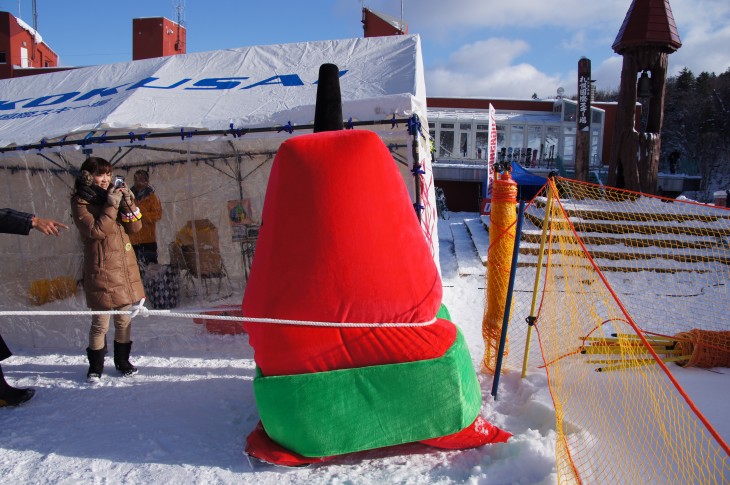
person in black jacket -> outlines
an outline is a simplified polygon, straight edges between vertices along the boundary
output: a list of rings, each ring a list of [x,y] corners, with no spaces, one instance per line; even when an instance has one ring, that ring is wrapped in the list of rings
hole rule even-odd
[[[52,219],[42,218],[36,216],[32,214],[17,211],[13,209],[6,208],[0,210],[0,233],[28,235],[31,229],[35,229],[45,234],[58,236],[63,228],[68,229],[68,226]],[[7,383],[4,376],[0,365],[0,407],[12,406],[16,406],[31,399],[35,393],[35,389],[26,389],[14,388]],[[3,361],[12,355],[1,335],[0,336],[0,361]]]
[[[68,226],[52,219],[41,218],[31,214],[14,210],[9,208],[0,209],[0,233],[28,235],[31,229],[35,229],[47,235],[52,235],[56,236],[60,235],[61,229],[68,229]]]

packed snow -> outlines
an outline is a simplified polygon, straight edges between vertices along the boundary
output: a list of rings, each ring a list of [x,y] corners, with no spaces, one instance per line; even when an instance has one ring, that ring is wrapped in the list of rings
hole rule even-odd
[[[134,318],[132,361],[141,371],[132,378],[118,377],[109,354],[103,382],[89,385],[85,379],[87,365],[84,349],[89,317],[74,316],[50,317],[39,316],[29,320],[5,316],[0,322],[3,335],[15,355],[1,364],[10,384],[37,389],[34,399],[16,408],[1,408],[0,473],[5,484],[150,483],[189,484],[210,483],[303,484],[346,483],[369,484],[393,483],[418,484],[478,483],[483,484],[557,484],[555,461],[555,415],[544,372],[531,372],[523,380],[516,371],[502,376],[497,401],[491,397],[492,377],[479,374],[483,397],[482,417],[515,434],[509,442],[470,450],[444,451],[416,443],[342,456],[327,463],[301,468],[284,468],[253,462],[243,453],[246,437],[259,420],[253,393],[254,359],[246,335],[214,335],[191,319],[155,316]],[[481,324],[484,302],[484,271],[459,272],[454,252],[456,243],[450,224],[479,216],[474,214],[451,214],[450,221],[439,221],[440,260],[446,305],[467,339],[476,370],[483,354]],[[730,438],[730,426],[724,418],[724,403],[730,400],[730,378],[720,370],[680,369],[676,376],[726,441]],[[241,304],[241,293],[209,304]],[[44,309],[63,308],[63,302],[45,305]],[[702,393],[711,386],[726,392]],[[714,400],[701,401],[703,394],[714,396]]]

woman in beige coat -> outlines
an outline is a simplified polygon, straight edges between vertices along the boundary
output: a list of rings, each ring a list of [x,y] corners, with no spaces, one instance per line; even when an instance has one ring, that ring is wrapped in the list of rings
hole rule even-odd
[[[112,182],[112,166],[106,159],[91,156],[82,164],[80,173],[76,180],[71,202],[73,220],[81,235],[84,247],[83,281],[87,305],[91,310],[114,310],[127,311],[145,295],[134,252],[128,235],[141,229],[141,214],[134,202],[134,197],[125,184],[115,188]],[[93,380],[101,379],[106,351],[106,336],[111,315],[92,315],[87,354],[90,365],[86,379]],[[131,318],[129,314],[113,315],[115,331],[114,340],[114,360],[116,369],[124,376],[131,376],[139,370],[129,362],[131,347]]]

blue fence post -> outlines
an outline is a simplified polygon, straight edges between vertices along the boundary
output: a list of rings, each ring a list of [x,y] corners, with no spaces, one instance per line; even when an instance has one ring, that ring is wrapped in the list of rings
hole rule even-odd
[[[523,219],[525,205],[524,201],[520,201],[518,215],[516,223],[515,239],[507,295],[505,310],[500,339],[496,363],[495,374],[491,394],[496,401],[506,340],[515,280],[520,244]]]

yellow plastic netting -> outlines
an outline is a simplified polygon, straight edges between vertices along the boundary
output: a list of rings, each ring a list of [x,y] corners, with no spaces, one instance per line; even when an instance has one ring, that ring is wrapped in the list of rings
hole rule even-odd
[[[730,479],[730,449],[698,409],[672,373],[677,364],[689,365],[698,346],[716,357],[730,354],[730,319],[730,243],[730,210],[713,206],[634,193],[560,178],[552,179],[526,209],[509,329],[512,351],[505,358],[505,372],[520,372],[526,356],[529,371],[545,370],[556,412],[556,455],[559,483],[728,483]],[[532,344],[526,354],[523,348],[534,294],[536,315]],[[494,241],[490,241],[488,272],[503,272],[505,268],[491,266]],[[540,261],[540,237],[545,237],[544,252]]]

